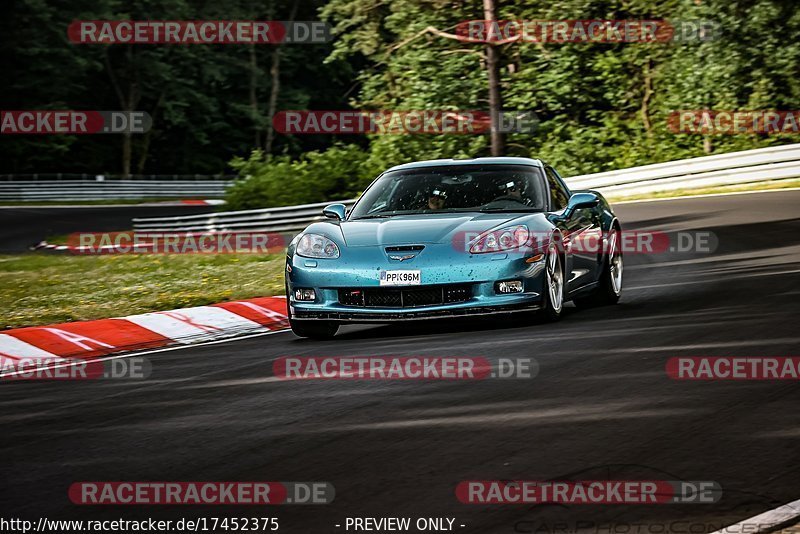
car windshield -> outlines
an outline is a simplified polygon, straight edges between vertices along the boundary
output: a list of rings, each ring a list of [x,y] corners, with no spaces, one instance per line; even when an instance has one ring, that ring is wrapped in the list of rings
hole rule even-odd
[[[350,219],[380,218],[395,215],[461,212],[515,212],[544,211],[546,203],[541,172],[538,168],[526,165],[467,165],[426,167],[388,172],[380,177],[364,194],[353,210]]]

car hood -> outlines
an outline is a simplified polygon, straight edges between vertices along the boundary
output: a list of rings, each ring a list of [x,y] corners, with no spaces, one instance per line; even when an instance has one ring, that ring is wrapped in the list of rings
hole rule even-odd
[[[457,239],[465,233],[481,233],[514,221],[534,226],[536,230],[541,230],[543,226],[551,226],[542,213],[453,213],[451,214],[426,214],[393,216],[389,218],[346,221],[340,223],[341,233],[347,247],[368,246],[385,246],[403,244],[447,243]]]

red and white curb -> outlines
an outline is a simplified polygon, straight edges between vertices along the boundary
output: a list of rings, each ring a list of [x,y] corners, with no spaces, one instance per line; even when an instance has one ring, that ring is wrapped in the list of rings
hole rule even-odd
[[[283,330],[288,327],[286,303],[285,297],[265,297],[183,309],[149,313],[117,318],[59,324],[8,330],[0,333],[0,369],[13,368],[15,362],[41,360],[51,363],[76,359],[94,359],[111,354],[215,340],[236,336]]]
[[[222,205],[226,204],[226,201],[222,199],[209,199],[205,200],[181,200],[179,204],[186,205]]]
[[[46,241],[41,241],[37,244],[28,248],[31,250],[55,250],[59,251],[70,250],[71,247],[67,245],[59,245],[51,244]]]

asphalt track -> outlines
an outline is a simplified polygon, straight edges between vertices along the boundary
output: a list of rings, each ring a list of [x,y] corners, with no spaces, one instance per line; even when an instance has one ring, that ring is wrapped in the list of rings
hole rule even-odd
[[[0,207],[0,253],[13,253],[25,251],[30,247],[51,236],[64,235],[75,232],[105,232],[129,230],[133,227],[131,221],[133,217],[158,217],[195,214],[214,211],[212,207],[191,205],[179,206],[153,206],[117,205],[109,206],[59,207],[47,206],[34,207],[20,206]]]
[[[663,368],[669,356],[781,356],[798,355],[800,296],[800,190],[619,205],[616,209],[626,229],[714,232],[719,242],[714,253],[669,253],[627,256],[624,295],[618,306],[579,311],[570,305],[559,324],[523,325],[504,319],[347,327],[331,342],[306,341],[285,333],[152,354],[153,373],[149,380],[4,384],[0,389],[0,487],[3,518],[85,519],[276,516],[283,532],[344,532],[345,517],[454,517],[459,532],[561,532],[578,527],[590,532],[621,533],[707,532],[800,498],[800,385],[796,382],[687,382],[668,379]],[[337,489],[334,503],[322,506],[236,507],[76,507],[67,499],[67,488],[77,480],[218,480],[330,481]],[[458,503],[453,490],[461,480],[528,479],[612,479],[716,480],[724,490],[717,504],[569,506],[477,506]],[[541,367],[533,380],[435,381],[274,381],[271,362],[284,356],[433,356],[535,357]]]

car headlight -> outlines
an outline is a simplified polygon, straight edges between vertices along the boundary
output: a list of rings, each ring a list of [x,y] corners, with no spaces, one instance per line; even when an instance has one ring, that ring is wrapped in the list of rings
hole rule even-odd
[[[340,254],[338,246],[331,240],[324,236],[316,234],[304,234],[297,243],[296,250],[297,254],[304,257],[329,259],[338,258]]]
[[[516,249],[527,245],[530,238],[530,233],[527,227],[523,225],[516,225],[493,230],[480,235],[471,246],[469,250],[471,254],[476,254],[491,253]]]

